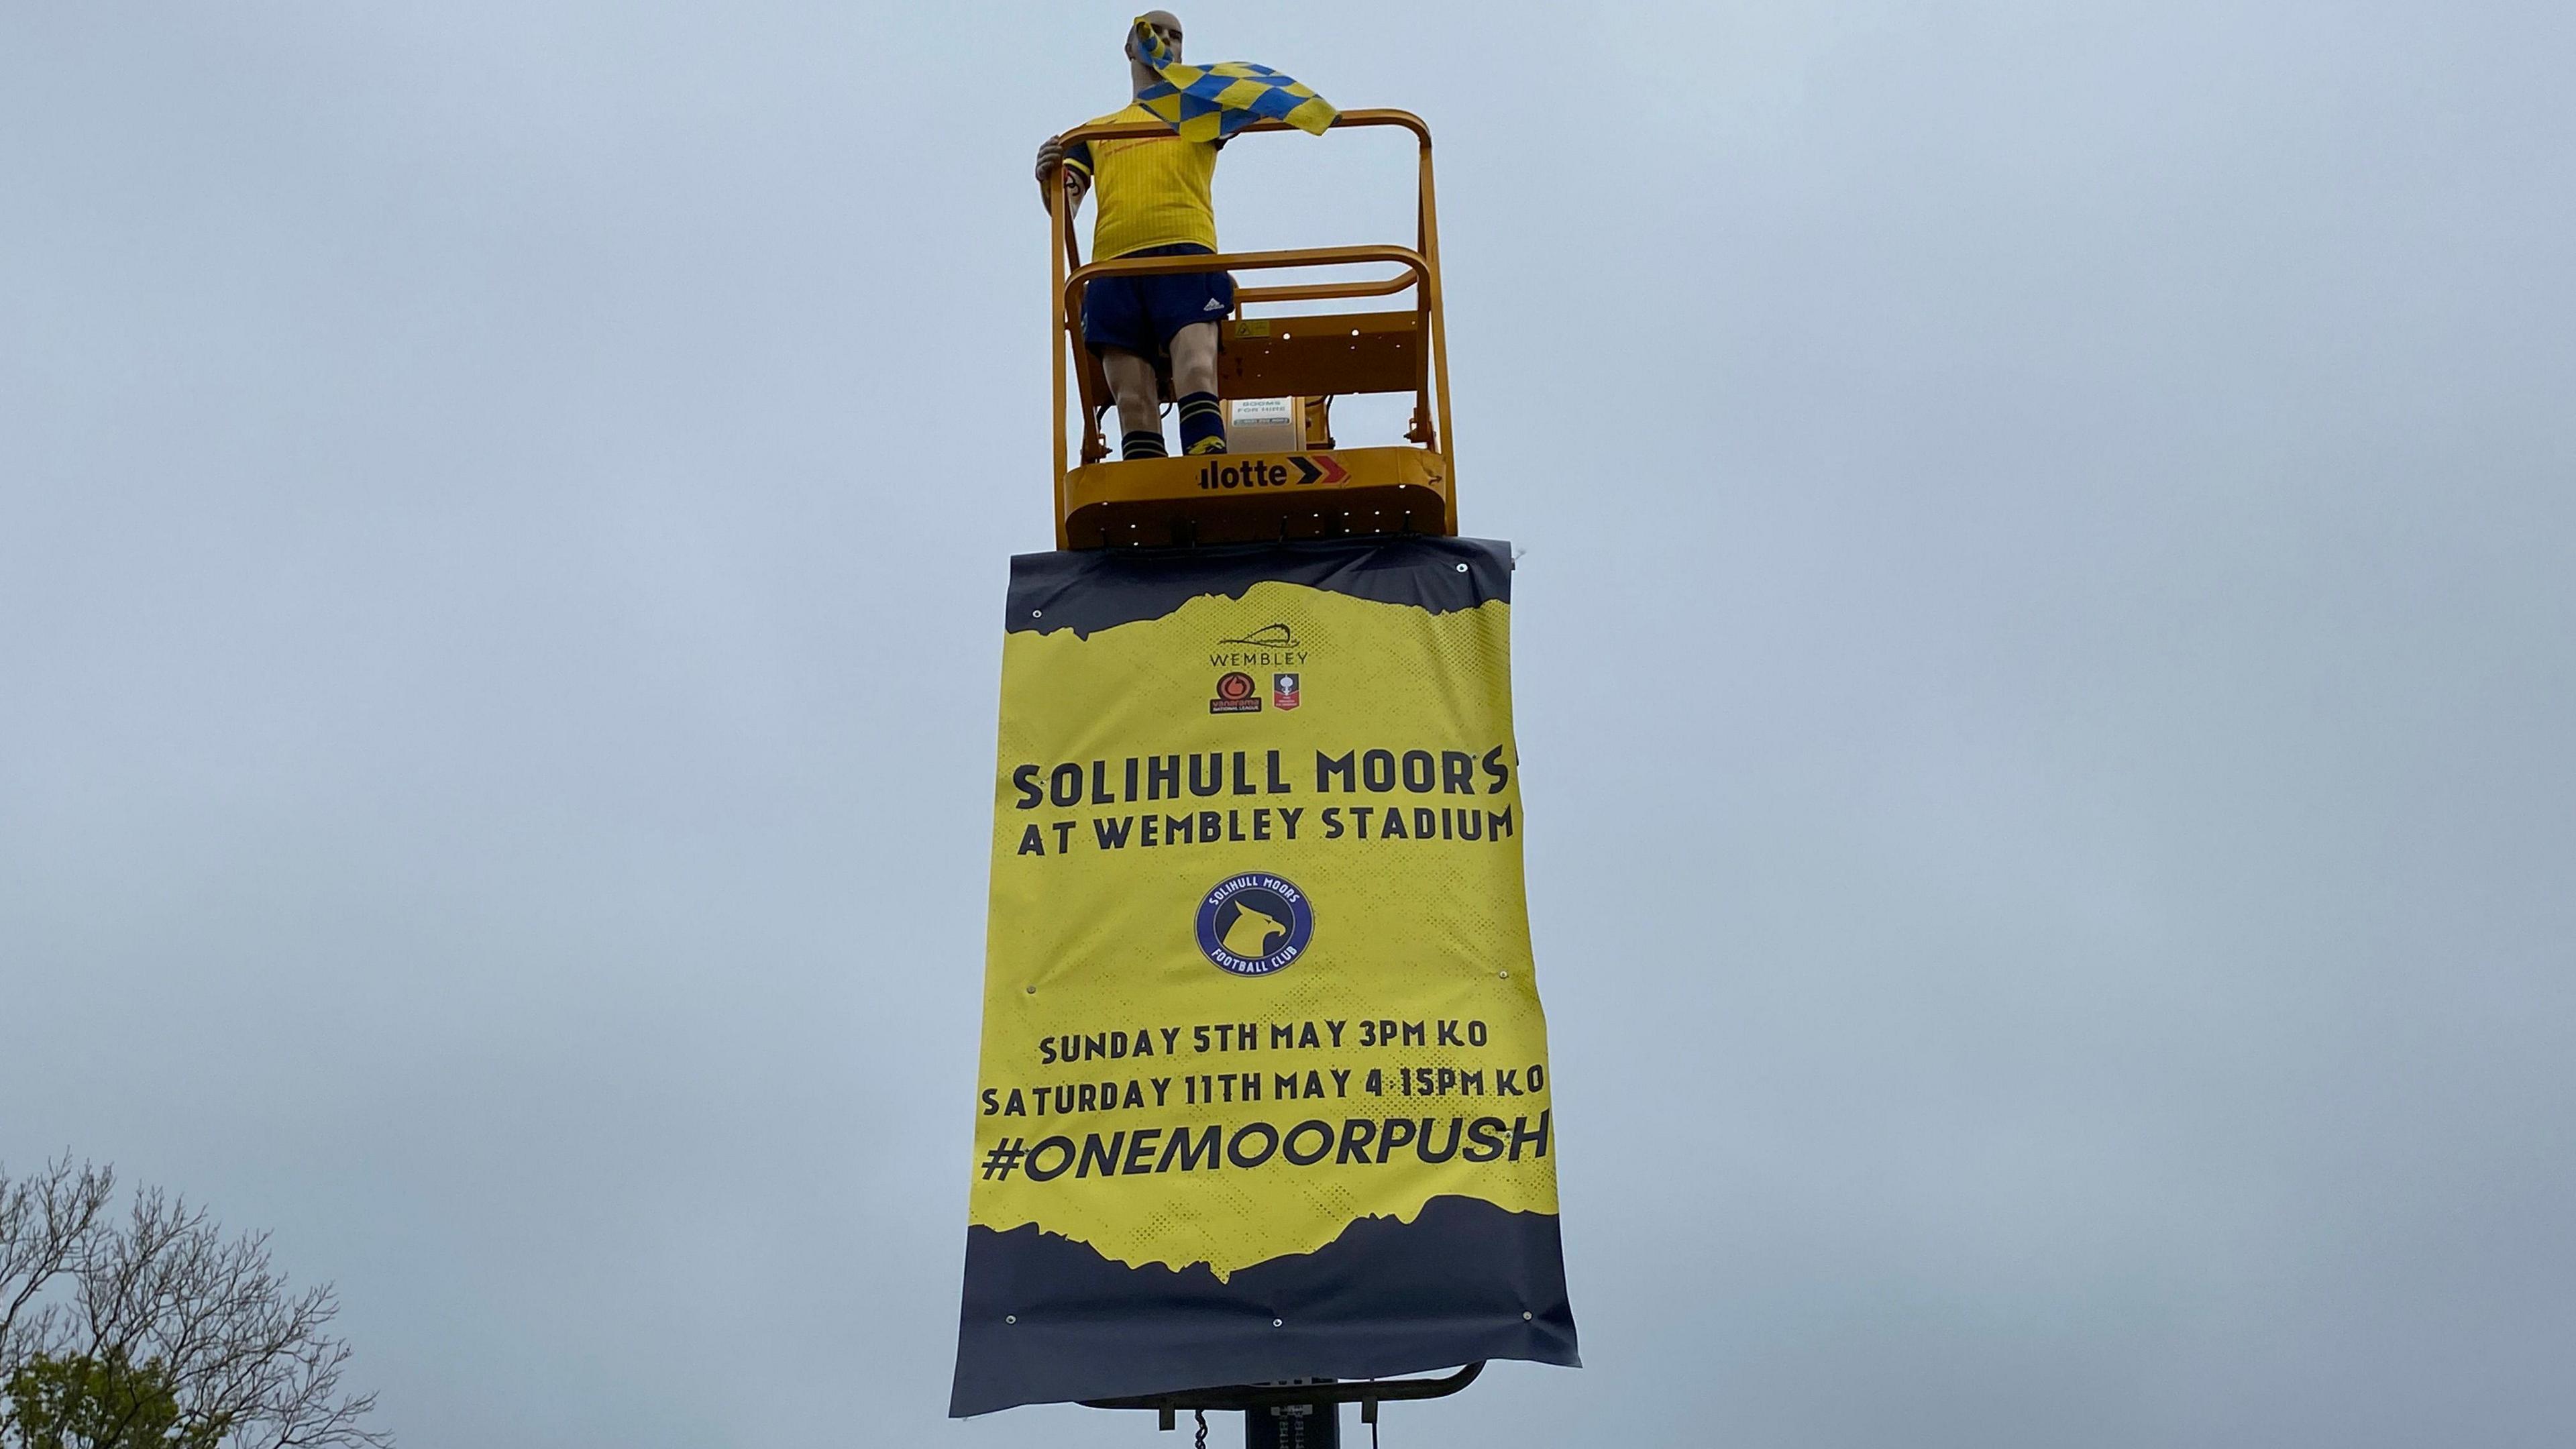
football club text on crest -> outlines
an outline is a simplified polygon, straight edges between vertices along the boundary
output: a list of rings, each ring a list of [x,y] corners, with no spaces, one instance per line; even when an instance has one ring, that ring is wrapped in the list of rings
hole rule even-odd
[[[1198,948],[1217,968],[1239,976],[1264,976],[1286,968],[1303,954],[1311,939],[1314,924],[1311,903],[1302,891],[1279,876],[1253,871],[1222,880],[1203,896],[1196,913],[1195,932]]]

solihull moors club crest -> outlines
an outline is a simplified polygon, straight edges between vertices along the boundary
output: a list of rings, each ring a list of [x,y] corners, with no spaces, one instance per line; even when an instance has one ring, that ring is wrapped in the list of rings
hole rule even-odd
[[[1294,885],[1275,875],[1257,872],[1237,875],[1220,882],[1202,898],[1196,914],[1196,940],[1203,954],[1220,969],[1241,976],[1265,976],[1287,967],[1303,954],[1311,938],[1314,923],[1310,902]]]

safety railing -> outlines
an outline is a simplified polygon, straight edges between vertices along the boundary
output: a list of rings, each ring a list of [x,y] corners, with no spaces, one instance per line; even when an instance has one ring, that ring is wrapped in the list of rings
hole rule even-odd
[[[1238,318],[1247,305],[1354,299],[1414,291],[1420,332],[1428,344],[1419,349],[1409,440],[1437,453],[1453,451],[1431,139],[1427,124],[1411,113],[1393,108],[1342,112],[1331,130],[1396,126],[1418,139],[1417,239],[1413,247],[1379,244],[1155,257],[1115,258],[1084,263],[1060,174],[1046,185],[1050,216],[1053,474],[1057,517],[1065,517],[1070,462],[1066,421],[1069,365],[1081,397],[1083,439],[1081,461],[1086,467],[1108,458],[1099,422],[1104,400],[1092,395],[1098,364],[1083,340],[1078,322],[1084,291],[1093,282],[1107,277],[1164,275],[1210,271],[1264,271],[1385,264],[1401,268],[1391,277],[1237,287]],[[1159,122],[1090,124],[1063,134],[1064,143],[1171,136],[1171,129]],[[1290,129],[1284,122],[1260,120],[1237,135]]]

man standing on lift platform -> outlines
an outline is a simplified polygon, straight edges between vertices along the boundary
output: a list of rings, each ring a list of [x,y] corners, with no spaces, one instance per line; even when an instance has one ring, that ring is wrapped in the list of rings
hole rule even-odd
[[[1234,310],[1234,284],[1228,273],[1214,272],[1095,279],[1085,289],[1081,320],[1084,342],[1099,355],[1120,417],[1122,459],[1166,457],[1155,362],[1167,355],[1179,407],[1181,450],[1191,456],[1226,452],[1225,420],[1217,394],[1218,325]],[[1217,249],[1210,184],[1221,140],[1191,140],[1176,134],[1064,145],[1052,137],[1038,151],[1037,172],[1043,202],[1050,178],[1060,170],[1069,210],[1097,185],[1098,198],[1092,254],[1096,259],[1211,254]],[[1180,62],[1182,23],[1159,9],[1140,16],[1125,42],[1134,92],[1140,96],[1163,81],[1139,45],[1158,42],[1165,65]],[[1162,121],[1140,103],[1085,124]]]

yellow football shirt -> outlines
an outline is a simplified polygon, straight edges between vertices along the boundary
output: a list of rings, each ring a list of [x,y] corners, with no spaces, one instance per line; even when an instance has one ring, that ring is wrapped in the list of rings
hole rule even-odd
[[[1156,247],[1192,242],[1215,251],[1217,244],[1212,201],[1212,176],[1220,142],[1187,141],[1175,135],[1078,143],[1067,149],[1066,164],[1086,174],[1092,183],[1096,209],[1092,256],[1097,261]],[[1162,122],[1141,106],[1132,103],[1123,110],[1085,123]]]

